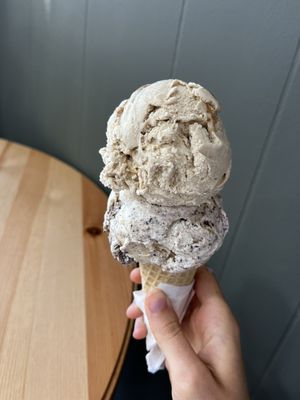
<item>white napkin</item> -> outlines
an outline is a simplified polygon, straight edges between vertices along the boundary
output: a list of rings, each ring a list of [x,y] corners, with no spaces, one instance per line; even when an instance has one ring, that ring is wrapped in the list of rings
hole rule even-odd
[[[146,356],[147,367],[149,372],[154,373],[159,370],[164,368],[164,364],[165,358],[156,341],[150,329],[149,322],[146,315],[144,306],[144,302],[146,294],[143,290],[133,292],[134,299],[134,303],[143,311],[144,315],[144,319],[147,329],[148,333],[146,339],[146,346],[148,353]],[[193,288],[194,280],[191,284],[184,286],[176,286],[169,284],[161,283],[157,286],[167,295],[175,311],[178,316],[180,323],[184,316],[188,306],[192,298],[194,293]]]

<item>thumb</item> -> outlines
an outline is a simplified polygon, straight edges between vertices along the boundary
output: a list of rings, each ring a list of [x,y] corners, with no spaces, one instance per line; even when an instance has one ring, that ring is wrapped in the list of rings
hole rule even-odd
[[[196,355],[182,332],[177,316],[166,295],[160,289],[153,289],[148,294],[145,301],[145,309],[152,332],[160,348],[165,356],[170,374],[176,370],[176,375],[190,366],[192,362],[195,362]]]

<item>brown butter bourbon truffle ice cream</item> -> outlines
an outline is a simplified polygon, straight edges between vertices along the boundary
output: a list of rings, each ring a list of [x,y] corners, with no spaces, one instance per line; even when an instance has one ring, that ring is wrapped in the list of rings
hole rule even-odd
[[[116,109],[108,121],[107,132],[107,146],[100,151],[106,167],[102,171],[100,178],[103,183],[115,191],[126,190],[141,196],[151,203],[165,206],[190,205],[199,205],[201,201],[218,193],[222,188],[229,176],[231,163],[231,156],[230,147],[221,121],[219,117],[219,105],[215,98],[205,89],[199,85],[170,79],[144,86],[135,91],[128,100],[123,101]]]

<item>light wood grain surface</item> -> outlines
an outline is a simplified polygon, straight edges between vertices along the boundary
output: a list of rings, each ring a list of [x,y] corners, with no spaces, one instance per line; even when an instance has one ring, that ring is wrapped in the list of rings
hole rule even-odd
[[[69,166],[45,154],[15,143],[0,140],[0,400],[7,400],[97,400],[110,398],[116,382],[128,344],[131,327],[124,314],[131,298],[132,286],[128,278],[128,272],[112,259],[106,236],[102,231],[103,216],[106,206],[106,197],[95,185]]]

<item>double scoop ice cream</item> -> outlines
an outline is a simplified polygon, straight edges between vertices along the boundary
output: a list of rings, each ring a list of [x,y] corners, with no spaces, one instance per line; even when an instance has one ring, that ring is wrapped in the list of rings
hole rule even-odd
[[[197,84],[170,79],[143,86],[135,91],[127,100],[122,101],[109,119],[107,127],[107,146],[100,150],[105,166],[100,175],[101,182],[112,189],[103,226],[108,233],[112,254],[123,264],[131,264],[138,263],[141,269],[143,290],[135,294],[136,303],[143,309],[143,303],[146,291],[153,287],[159,287],[167,293],[181,319],[190,299],[194,275],[198,267],[207,262],[222,244],[228,229],[228,220],[222,206],[219,194],[230,174],[231,162],[231,150],[219,114],[220,109],[217,100],[205,89]],[[148,326],[147,348],[150,352],[147,357],[149,371],[154,372],[163,366],[163,356],[159,351]]]

